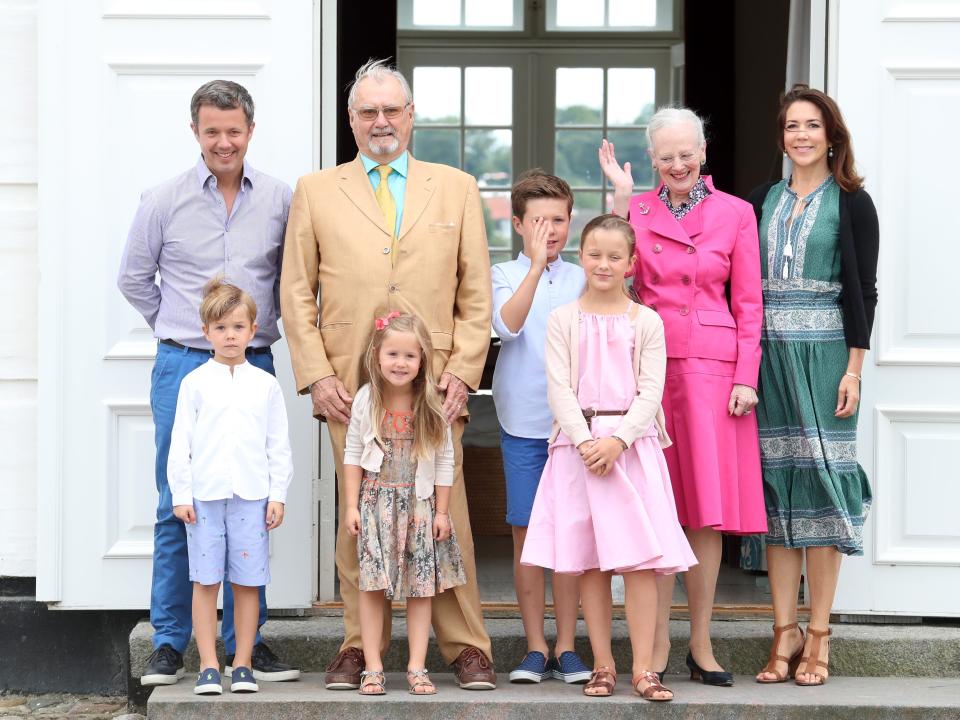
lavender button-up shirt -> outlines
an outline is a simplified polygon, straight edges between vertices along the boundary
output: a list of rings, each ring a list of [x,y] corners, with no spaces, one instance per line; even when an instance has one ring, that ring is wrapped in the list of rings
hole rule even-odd
[[[212,347],[202,334],[199,310],[204,283],[219,274],[251,295],[257,305],[259,329],[250,346],[266,347],[279,339],[279,285],[285,228],[292,195],[291,187],[244,164],[241,187],[229,216],[215,177],[200,157],[196,166],[178,176],[144,192],[128,236],[119,271],[118,286],[125,298],[141,313],[159,339],[171,339],[186,346],[208,349]]]

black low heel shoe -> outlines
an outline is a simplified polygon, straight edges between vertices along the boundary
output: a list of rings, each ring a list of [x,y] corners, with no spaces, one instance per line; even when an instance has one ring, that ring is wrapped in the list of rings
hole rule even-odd
[[[720,686],[733,686],[733,677],[732,673],[724,671],[703,671],[697,664],[690,651],[686,657],[686,664],[690,671],[690,679],[694,681],[699,680],[705,685]]]

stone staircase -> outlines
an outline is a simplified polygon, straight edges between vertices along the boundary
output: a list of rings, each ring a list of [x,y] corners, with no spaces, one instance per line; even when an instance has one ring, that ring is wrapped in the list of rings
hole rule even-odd
[[[552,720],[635,717],[643,711],[664,718],[791,718],[960,719],[960,626],[835,624],[831,647],[831,678],[823,688],[800,688],[791,683],[769,686],[755,684],[752,676],[766,662],[771,634],[770,622],[751,620],[714,621],[714,648],[718,661],[737,676],[734,688],[713,688],[690,682],[683,663],[687,645],[688,623],[675,621],[671,625],[672,651],[665,681],[677,695],[672,703],[647,703],[632,695],[628,677],[623,676],[613,699],[584,698],[578,687],[551,680],[536,686],[511,686],[503,673],[496,692],[463,691],[457,687],[433,645],[427,663],[440,692],[432,698],[412,697],[405,692],[405,625],[402,618],[394,618],[394,641],[384,661],[388,674],[388,694],[381,699],[364,698],[355,693],[324,690],[322,668],[338,649],[342,630],[340,617],[273,618],[263,627],[263,637],[283,660],[298,664],[305,676],[297,683],[262,683],[259,694],[200,698],[193,695],[191,672],[197,669],[197,655],[192,645],[186,656],[187,676],[175,686],[157,688],[147,700],[138,680],[152,649],[150,625],[142,622],[130,633],[131,700],[135,705],[145,703],[150,720],[174,718],[268,718],[272,720],[313,717],[386,718],[548,718]],[[497,618],[487,621],[498,669],[505,674],[526,650],[519,619]],[[629,668],[629,642],[624,619],[615,619],[613,633],[614,652],[619,668]],[[585,626],[578,629],[578,650],[590,662]]]

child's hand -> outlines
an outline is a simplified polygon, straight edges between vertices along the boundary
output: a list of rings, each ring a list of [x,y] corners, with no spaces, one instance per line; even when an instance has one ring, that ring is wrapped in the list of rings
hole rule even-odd
[[[607,437],[595,441],[592,445],[582,456],[585,464],[590,471],[599,476],[605,476],[612,468],[615,462],[623,452],[623,447],[620,441],[611,437]]]
[[[359,535],[360,527],[360,516],[359,509],[355,507],[348,507],[346,511],[344,520],[349,534],[355,537]]]
[[[196,514],[193,505],[178,505],[173,507],[173,512],[175,516],[186,524],[196,524]]]
[[[592,439],[583,442],[577,446],[577,449],[580,454],[581,458],[585,461],[587,452],[593,447],[596,441]]]
[[[267,531],[273,530],[282,524],[284,516],[284,503],[273,501],[267,503],[266,518]]]
[[[531,260],[532,267],[541,270],[547,266],[547,238],[550,231],[550,223],[545,217],[535,217],[532,223],[533,227],[532,232],[527,232],[524,237],[525,252]]]
[[[440,541],[446,540],[451,534],[451,529],[449,515],[447,512],[436,512],[434,517],[433,528],[433,536],[435,540]]]

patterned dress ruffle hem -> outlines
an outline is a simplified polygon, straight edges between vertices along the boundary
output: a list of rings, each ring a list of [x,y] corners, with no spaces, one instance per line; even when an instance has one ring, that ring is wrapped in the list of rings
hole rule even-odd
[[[417,461],[413,454],[412,415],[387,411],[382,425],[381,435],[384,441],[384,459],[380,473],[365,472],[361,483],[359,504],[361,523],[358,545],[359,569],[359,589],[363,591],[383,591],[388,599],[400,601],[408,597],[432,597],[446,590],[466,583],[464,567],[454,528],[446,541],[435,541],[432,534],[435,505],[435,495],[427,499],[417,499],[415,484]]]

